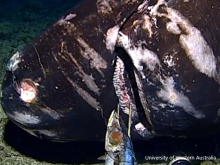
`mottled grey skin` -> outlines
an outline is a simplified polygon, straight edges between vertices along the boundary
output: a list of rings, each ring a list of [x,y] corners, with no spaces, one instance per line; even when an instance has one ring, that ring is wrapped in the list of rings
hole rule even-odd
[[[27,131],[39,137],[56,141],[77,140],[97,140],[104,139],[105,131],[105,118],[107,118],[112,110],[116,108],[118,102],[112,81],[114,69],[112,62],[114,58],[111,50],[107,50],[105,42],[107,30],[117,25],[120,27],[124,22],[137,8],[141,1],[125,0],[109,0],[105,1],[83,0],[61,19],[30,44],[20,51],[18,60],[19,62],[15,70],[12,66],[17,62],[11,60],[8,65],[9,69],[3,84],[3,90],[2,105],[6,113],[12,121]],[[15,76],[19,85],[25,79],[29,79],[36,83],[37,91],[37,97],[30,103],[23,102],[13,87],[13,76]],[[22,120],[20,114],[24,114]]]
[[[190,137],[197,137],[220,131],[220,124],[219,61],[220,24],[217,20],[220,16],[219,8],[220,4],[219,0],[155,0],[143,1],[122,0],[118,1],[114,0],[84,0],[33,42],[26,47],[9,61],[7,74],[3,84],[2,106],[11,120],[24,129],[36,136],[56,141],[77,140],[97,140],[104,139],[106,127],[105,119],[109,117],[111,111],[116,108],[119,100],[120,110],[126,113],[121,113],[125,121],[130,107],[132,111],[132,139],[138,139],[136,132],[145,138],[157,136]],[[19,97],[20,89],[18,85],[25,81],[29,81],[37,92],[36,98],[29,103],[21,100],[26,96]]]

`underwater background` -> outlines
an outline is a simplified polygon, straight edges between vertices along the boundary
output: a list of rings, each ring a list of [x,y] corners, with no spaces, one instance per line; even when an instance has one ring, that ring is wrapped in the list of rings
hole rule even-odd
[[[96,159],[105,154],[104,146],[104,142],[85,142],[55,143],[39,139],[25,132],[9,121],[1,108],[0,109],[0,165],[38,165],[61,164],[103,164],[103,162]],[[27,44],[51,25],[79,1],[75,0],[5,0],[0,0],[0,87],[4,76],[6,63],[12,55],[21,49],[26,44]],[[183,139],[157,138],[142,142],[133,142],[137,160],[139,164],[147,165],[152,164],[167,164],[174,155],[188,156],[191,160],[193,164],[200,164],[205,165],[220,164],[220,134],[198,139]],[[159,160],[151,160],[156,158]]]

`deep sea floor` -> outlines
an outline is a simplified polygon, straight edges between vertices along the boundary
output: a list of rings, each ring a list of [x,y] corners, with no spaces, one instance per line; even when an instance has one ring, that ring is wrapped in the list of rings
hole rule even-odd
[[[105,153],[104,146],[104,142],[85,142],[55,143],[46,141],[33,137],[22,130],[9,121],[1,108],[0,109],[0,165],[38,165],[61,164],[104,164],[96,159]],[[60,0],[53,0],[53,2],[46,0],[7,0],[0,0],[0,81],[1,83],[4,75],[6,62],[16,51],[20,50],[23,46],[31,41],[34,37],[38,35],[54,22],[72,6],[76,3],[76,0],[65,0],[65,3]],[[199,139],[182,139],[156,138],[148,141],[140,142],[134,142],[134,147],[138,164],[167,164],[169,159],[169,156],[177,155],[179,154],[189,156],[194,164],[210,165],[215,164],[220,164],[220,134],[215,136]],[[206,160],[204,161],[202,156],[207,156],[212,160]],[[162,160],[155,161],[151,160],[154,157]],[[165,161],[166,157],[168,160]]]

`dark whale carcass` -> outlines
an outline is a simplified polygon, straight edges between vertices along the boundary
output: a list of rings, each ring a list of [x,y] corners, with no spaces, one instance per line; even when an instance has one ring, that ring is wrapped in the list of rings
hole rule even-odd
[[[105,120],[116,107],[118,101],[112,81],[114,71],[113,62],[114,60],[113,55],[114,47],[119,29],[130,15],[135,12],[142,1],[126,0],[83,0],[75,7],[52,26],[45,32],[22,50],[14,55],[7,65],[8,71],[5,78],[2,89],[2,106],[6,113],[12,121],[30,133],[37,136],[57,141],[76,140],[89,140],[104,139],[105,131]]]
[[[193,137],[203,136],[212,132],[219,131],[220,97],[219,85],[220,81],[219,66],[219,55],[220,51],[219,47],[220,39],[219,22],[214,20],[220,15],[219,12],[220,1],[214,0],[209,1],[203,0],[197,0],[193,1],[189,0],[159,0],[149,2],[148,6],[143,7],[142,11],[133,15],[120,30],[118,38],[118,45],[122,47],[127,53],[131,59],[134,65],[135,80],[138,87],[140,99],[144,108],[145,112],[149,112],[150,123],[153,125],[153,131],[157,134],[178,137],[184,136]]]
[[[220,23],[216,20],[220,15],[219,8],[220,4],[219,0],[148,0],[143,1],[129,0],[95,0],[83,0],[77,6],[21,51],[17,53],[12,57],[7,66],[8,70],[2,86],[2,106],[9,118],[16,124],[33,135],[55,141],[80,140],[103,140],[106,128],[106,121],[112,110],[117,108],[118,102],[120,110],[124,112],[123,117],[125,121],[130,108],[132,112],[132,139],[140,137],[148,138],[156,136],[191,137],[197,137],[220,131],[220,125],[219,60]]]

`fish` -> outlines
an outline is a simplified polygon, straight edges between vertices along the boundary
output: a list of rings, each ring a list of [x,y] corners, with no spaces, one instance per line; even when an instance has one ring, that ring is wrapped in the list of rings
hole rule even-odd
[[[129,134],[129,130],[130,124],[127,129],[123,121],[120,117],[119,112],[119,108],[117,111],[113,110],[110,116],[108,121],[106,134],[105,139],[105,149],[107,152],[105,156],[98,159],[105,159],[105,165],[113,165],[117,164],[122,165],[135,165],[137,164],[134,151],[132,142],[131,138]]]

